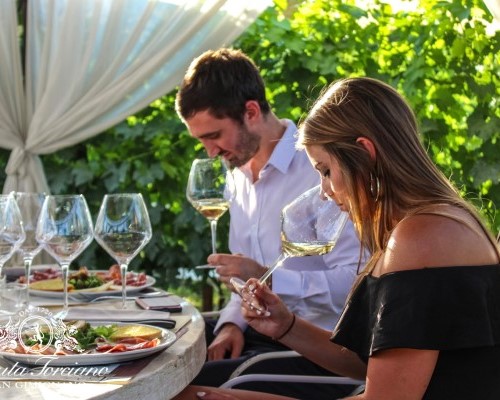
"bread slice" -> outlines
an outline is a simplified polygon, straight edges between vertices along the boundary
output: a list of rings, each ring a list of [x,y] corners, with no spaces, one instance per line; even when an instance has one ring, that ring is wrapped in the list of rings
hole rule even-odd
[[[52,278],[54,279],[49,279],[37,281],[30,283],[29,287],[33,290],[52,291],[57,291],[61,292],[64,290],[63,285],[63,280],[60,278]],[[74,290],[74,286],[68,282],[68,291]]]
[[[118,326],[114,332],[110,335],[109,339],[113,341],[117,341],[125,339],[134,338],[138,338],[146,340],[151,340],[157,338],[161,338],[162,334],[162,330],[151,326],[137,325],[131,324],[129,325],[124,325]]]

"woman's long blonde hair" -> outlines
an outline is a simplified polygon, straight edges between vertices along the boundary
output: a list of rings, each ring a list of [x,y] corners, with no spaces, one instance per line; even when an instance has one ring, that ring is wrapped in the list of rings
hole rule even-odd
[[[300,124],[298,146],[320,145],[339,162],[350,200],[351,215],[363,247],[369,250],[372,256],[365,270],[368,274],[384,250],[392,230],[400,219],[432,204],[447,204],[459,206],[471,212],[486,232],[488,232],[475,209],[459,195],[457,190],[430,159],[421,142],[414,113],[400,94],[390,86],[380,81],[365,77],[343,79],[332,83],[321,95],[307,116]],[[372,159],[364,147],[356,140],[361,137],[367,138],[375,145],[376,159]]]

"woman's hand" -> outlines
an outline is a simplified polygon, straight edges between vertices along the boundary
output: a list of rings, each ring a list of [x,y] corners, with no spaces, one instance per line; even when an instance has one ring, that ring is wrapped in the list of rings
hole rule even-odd
[[[227,391],[223,391],[219,389],[215,389],[211,390],[206,390],[197,392],[196,395],[198,399],[211,400],[238,400],[239,398],[234,396]]]
[[[263,306],[266,311],[262,312],[256,309],[252,306],[250,301],[242,301],[242,314],[250,326],[262,334],[275,338],[280,338],[289,328],[293,322],[294,316],[278,296],[274,293],[264,284],[259,283],[258,279],[250,279],[247,283],[247,287],[258,302]]]

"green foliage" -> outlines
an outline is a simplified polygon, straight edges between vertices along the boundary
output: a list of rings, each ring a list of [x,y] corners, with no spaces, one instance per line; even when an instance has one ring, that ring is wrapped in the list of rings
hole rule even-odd
[[[233,45],[248,53],[260,67],[267,85],[267,93],[277,115],[299,121],[326,83],[341,77],[366,75],[384,80],[402,92],[414,108],[421,126],[425,145],[433,159],[467,196],[477,202],[496,233],[500,230],[500,219],[494,204],[500,205],[500,181],[499,32],[487,32],[488,24],[492,18],[481,0],[423,0],[411,11],[396,11],[390,6],[376,0],[358,7],[353,0],[329,0],[291,1],[279,0],[262,15]],[[131,265],[132,270],[143,270],[153,275],[171,289],[201,293],[200,283],[209,276],[209,272],[195,273],[191,267],[203,262],[211,251],[209,225],[185,200],[185,186],[192,158],[202,155],[202,146],[190,138],[174,111],[174,93],[170,93],[121,123],[84,143],[42,157],[52,193],[85,193],[94,217],[105,192],[142,192],[148,204],[154,233],[150,243]],[[94,242],[76,263],[105,268],[113,262]],[[219,250],[226,251],[227,219],[224,215],[219,226]],[[0,152],[0,179],[4,180],[8,151]]]
[[[482,0],[452,0],[448,1],[422,0],[410,11],[396,11],[390,6],[377,1],[357,7],[354,0],[314,0],[281,5],[267,10],[234,46],[243,49],[257,61],[268,85],[268,94],[278,115],[298,120],[303,115],[324,85],[336,79],[349,76],[368,76],[381,79],[395,87],[404,94],[417,114],[426,148],[444,173],[451,178],[460,190],[482,210],[487,221],[497,233],[500,229],[500,219],[494,204],[500,205],[500,114],[499,99],[500,33],[486,31],[492,19]]]
[[[104,194],[116,192],[141,192],[147,202],[153,229],[153,238],[141,254],[132,261],[130,269],[144,271],[153,276],[167,288],[176,288],[182,283],[191,285],[199,292],[203,276],[197,276],[192,270],[192,266],[206,262],[206,256],[212,252],[207,220],[197,213],[186,200],[184,194],[191,161],[198,156],[205,156],[200,151],[201,147],[190,137],[174,111],[174,94],[155,101],[145,109],[105,132],[81,144],[43,157],[44,166],[52,193],[84,193],[95,219]],[[114,262],[95,242],[76,260],[75,265],[85,265],[101,269],[107,268]],[[219,249],[227,251],[225,240],[227,236],[227,216],[222,218],[219,230]],[[180,275],[178,268],[187,268]]]

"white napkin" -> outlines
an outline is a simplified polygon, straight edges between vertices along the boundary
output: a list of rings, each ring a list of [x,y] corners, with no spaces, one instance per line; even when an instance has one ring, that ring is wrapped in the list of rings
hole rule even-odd
[[[88,307],[70,307],[67,315],[64,319],[69,320],[83,320],[98,321],[121,322],[138,322],[151,320],[162,321],[169,320],[170,314],[169,312],[150,310],[124,309],[112,309]]]

